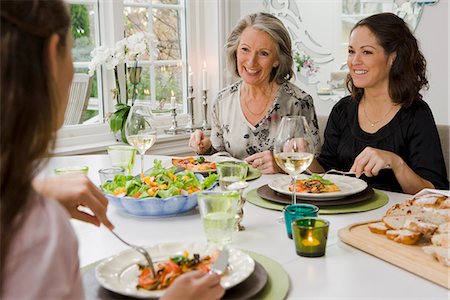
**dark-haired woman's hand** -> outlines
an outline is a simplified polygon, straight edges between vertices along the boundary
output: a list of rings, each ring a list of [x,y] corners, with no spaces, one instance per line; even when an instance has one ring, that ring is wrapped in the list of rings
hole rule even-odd
[[[32,184],[38,192],[47,198],[55,199],[61,203],[73,218],[99,226],[103,223],[108,229],[113,229],[114,227],[106,215],[108,202],[102,193],[85,174],[79,173],[72,173],[59,176],[50,177],[41,179],[35,179]],[[91,210],[92,214],[86,211],[83,207]]]

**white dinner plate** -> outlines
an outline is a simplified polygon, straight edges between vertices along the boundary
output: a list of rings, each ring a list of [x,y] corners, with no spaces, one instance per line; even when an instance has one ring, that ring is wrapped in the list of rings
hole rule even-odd
[[[309,199],[317,201],[324,200],[333,200],[338,199],[361,192],[362,191],[367,188],[367,183],[360,179],[352,177],[347,176],[327,174],[323,177],[335,183],[341,190],[337,192],[317,193],[302,193],[296,192],[297,198],[308,200]],[[273,190],[283,194],[290,195],[293,193],[289,190],[289,186],[291,183],[291,176],[280,176],[270,183],[269,182],[269,187]],[[310,176],[302,174],[298,176],[298,179],[309,179]]]
[[[106,259],[97,266],[95,272],[96,277],[100,284],[105,288],[116,293],[137,298],[160,298],[165,292],[165,290],[151,291],[136,288],[139,272],[137,264],[145,264],[146,262],[143,256],[135,250],[129,249],[116,255]],[[206,255],[210,255],[219,248],[214,244],[198,243],[181,242],[179,243],[166,243],[160,244],[146,248],[155,264],[167,260],[172,256],[183,255],[183,251],[188,251],[190,257],[197,252],[202,257]],[[229,248],[229,262],[227,270],[221,279],[221,284],[226,290],[240,283],[249,277],[254,270],[255,266],[255,261],[247,254],[239,250]]]

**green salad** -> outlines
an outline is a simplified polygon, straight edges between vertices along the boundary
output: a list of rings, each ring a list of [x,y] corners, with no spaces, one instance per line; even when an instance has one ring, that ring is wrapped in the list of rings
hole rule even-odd
[[[113,181],[104,183],[101,187],[104,192],[111,195],[123,197],[145,198],[149,197],[166,198],[178,195],[187,195],[210,188],[218,179],[218,174],[211,174],[200,182],[192,171],[187,170],[182,173],[174,174],[176,167],[166,168],[162,166],[162,160],[154,160],[154,166],[139,177],[135,177],[130,175],[116,175]]]

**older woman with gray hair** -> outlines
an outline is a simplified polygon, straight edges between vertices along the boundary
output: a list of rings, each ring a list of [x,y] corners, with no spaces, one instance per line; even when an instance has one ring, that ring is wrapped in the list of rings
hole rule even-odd
[[[212,123],[211,138],[207,137],[202,131],[198,130],[192,134],[189,143],[190,147],[199,154],[211,154],[221,151],[226,151],[234,157],[245,160],[265,174],[275,173],[280,171],[272,155],[273,145],[278,126],[283,116],[304,115],[311,127],[316,154],[320,152],[319,130],[312,97],[289,81],[293,76],[293,63],[291,41],[288,31],[279,19],[267,13],[254,13],[246,16],[240,20],[228,37],[226,47],[228,64],[230,69],[240,80],[220,91],[212,107]]]

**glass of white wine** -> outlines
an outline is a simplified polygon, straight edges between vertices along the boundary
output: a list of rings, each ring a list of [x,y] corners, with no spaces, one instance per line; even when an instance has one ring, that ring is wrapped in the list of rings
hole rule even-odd
[[[274,148],[273,152],[276,163],[287,173],[291,176],[292,186],[292,204],[296,204],[296,182],[298,175],[307,169],[314,159],[314,148],[310,128],[305,117],[303,116],[284,116],[281,121],[274,144]]]
[[[151,111],[151,107],[149,103],[141,102],[137,101],[131,108],[125,124],[125,135],[127,139],[129,144],[136,148],[139,153],[141,158],[141,175],[144,171],[144,155],[147,150],[156,142],[156,130],[151,124],[153,121],[153,116]]]

